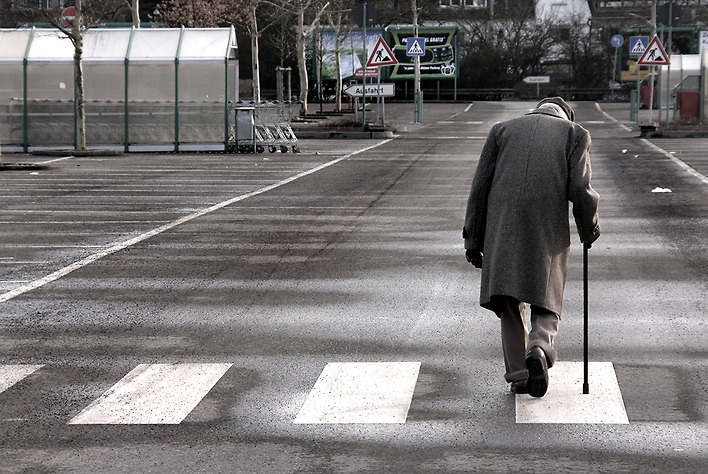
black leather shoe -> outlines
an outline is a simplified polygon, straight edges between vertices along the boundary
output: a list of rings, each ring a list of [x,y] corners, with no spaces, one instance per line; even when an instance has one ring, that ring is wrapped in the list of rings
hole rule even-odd
[[[525,380],[520,380],[511,383],[511,392],[515,394],[527,394],[529,393],[527,387],[527,381]]]
[[[539,346],[535,346],[529,350],[526,359],[526,366],[529,372],[529,375],[526,386],[529,394],[534,397],[543,397],[547,391],[548,383],[548,368],[546,356],[543,350]]]

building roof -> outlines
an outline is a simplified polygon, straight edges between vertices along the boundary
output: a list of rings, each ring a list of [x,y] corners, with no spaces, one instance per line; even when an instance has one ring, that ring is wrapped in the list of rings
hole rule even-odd
[[[123,63],[126,59],[130,62],[164,63],[176,61],[214,63],[237,58],[237,43],[233,28],[156,28],[144,29],[122,28],[91,28],[84,33],[84,48],[82,58],[87,63]],[[60,30],[53,28],[30,28],[26,29],[0,29],[0,64],[22,63],[25,58],[30,63],[64,63],[73,61],[74,47],[70,39]]]

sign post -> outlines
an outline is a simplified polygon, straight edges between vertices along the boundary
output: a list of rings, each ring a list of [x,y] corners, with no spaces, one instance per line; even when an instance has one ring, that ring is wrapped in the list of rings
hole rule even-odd
[[[624,36],[617,34],[611,38],[611,43],[615,48],[614,62],[613,69],[613,74],[611,88],[611,100],[614,100],[615,88],[616,79],[617,63],[618,50],[624,43]]]
[[[381,77],[380,70],[380,66],[392,66],[398,64],[394,54],[383,39],[384,38],[380,36],[371,54],[368,59],[365,67],[374,67],[378,68],[378,80],[379,86]],[[380,93],[377,97],[377,123],[380,119],[381,96]],[[363,93],[365,98],[366,90],[366,86]],[[367,126],[364,122],[364,128]]]
[[[550,76],[528,76],[523,78],[523,82],[529,84],[536,84],[537,90],[537,97],[541,96],[540,95],[540,84],[545,83],[550,83]]]
[[[673,2],[669,2],[662,5],[658,12],[662,24],[668,26],[668,43],[667,47],[670,55],[672,48],[672,30],[674,23],[675,23],[681,20],[681,6]],[[670,120],[668,99],[670,96],[670,77],[671,67],[670,62],[667,66],[666,97],[667,97],[666,118],[666,128],[668,131]]]
[[[630,36],[629,55],[632,56],[637,56],[641,57],[646,50],[649,43],[649,36]],[[637,77],[636,90],[636,99],[635,103],[636,109],[632,115],[638,119],[640,96],[640,85],[641,81],[640,72],[641,67],[637,60],[636,73]]]
[[[374,7],[370,7],[365,3],[357,6],[354,10],[354,20],[357,25],[363,28],[363,46],[364,56],[366,56],[367,48],[367,26],[372,25],[376,20],[376,10]],[[362,128],[364,131],[366,124],[366,105],[365,94],[362,100]],[[366,84],[366,67],[365,68],[361,83]]]
[[[419,75],[419,66],[420,58],[425,55],[425,37],[417,37],[418,33],[416,32],[414,37],[410,37],[406,38],[406,56],[414,58],[415,70],[417,74],[415,80],[418,85],[420,80]],[[415,110],[414,113],[414,122],[419,123],[422,117],[422,99],[419,104],[419,90],[414,93]],[[418,109],[419,105],[421,109]]]
[[[651,66],[649,117],[649,122],[647,128],[651,127],[656,128],[656,125],[653,121],[654,92],[655,72],[655,66],[670,65],[670,61],[662,45],[657,36],[654,36],[646,49],[638,61],[638,65]]]
[[[422,123],[423,99],[423,94],[421,89],[420,68],[420,56],[414,56],[414,123]],[[411,3],[413,17],[414,37],[419,37],[418,12],[417,4],[416,0],[412,0]]]

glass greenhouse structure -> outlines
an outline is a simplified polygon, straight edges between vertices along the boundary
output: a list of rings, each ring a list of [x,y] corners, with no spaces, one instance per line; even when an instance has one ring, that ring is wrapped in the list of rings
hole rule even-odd
[[[84,78],[87,146],[122,148],[125,152],[146,150],[227,149],[229,136],[229,104],[238,100],[238,58],[235,32],[232,27],[208,29],[149,29],[117,28],[89,29],[84,34],[83,71]],[[74,147],[76,140],[76,122],[73,61],[74,47],[70,39],[57,29],[32,28],[28,29],[0,29],[0,144],[8,151],[48,147],[63,148]]]

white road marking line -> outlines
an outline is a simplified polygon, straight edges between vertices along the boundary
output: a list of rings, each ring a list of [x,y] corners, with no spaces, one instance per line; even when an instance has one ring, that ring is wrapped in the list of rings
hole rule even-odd
[[[179,424],[198,404],[232,365],[224,363],[196,364],[140,364],[100,397],[71,420],[68,424]]]
[[[482,125],[485,123],[482,121],[465,121],[467,122],[462,122],[462,123],[470,125]],[[455,121],[454,121],[443,120],[436,122],[439,124],[451,124],[460,123]],[[461,114],[455,114],[451,116],[451,118],[459,115]]]
[[[606,112],[601,108],[599,103],[595,102],[595,108],[612,122],[617,124],[621,126],[624,130],[628,131],[632,131],[632,129],[627,126],[616,119]]]
[[[40,165],[52,163],[65,160],[72,158],[72,156],[70,155],[50,160],[41,162],[39,163]],[[67,151],[67,153],[71,153],[71,151]]]
[[[672,154],[661,148],[649,140],[643,139],[646,144],[650,145],[654,149],[660,153],[661,153],[669,158],[677,164],[683,169],[691,174],[697,178],[705,184],[708,184],[708,177],[707,177],[683,161]]]
[[[589,362],[589,394],[582,394],[584,374],[582,362],[558,362],[549,372],[549,389],[543,398],[535,398],[528,395],[516,395],[516,423],[603,424],[629,424],[621,393],[612,363],[608,362]]]
[[[381,362],[365,363],[328,363],[318,379],[294,421],[297,424],[338,423],[405,423],[415,387],[421,362]]]
[[[18,244],[14,245],[10,244],[0,244],[0,248],[8,248],[37,249],[44,249],[49,248],[53,249],[76,248],[84,249],[87,248],[105,248],[105,245],[93,245],[89,244],[81,245],[73,245],[67,244],[63,245],[51,244],[32,244],[28,245],[24,244]],[[43,260],[41,261],[37,261],[36,263],[44,263],[49,261]],[[31,261],[27,263],[34,263]]]
[[[349,158],[387,143],[394,139],[387,139],[330,161],[275,183],[256,190],[221,202],[173,221],[130,239],[118,243],[37,280],[0,295],[0,303],[7,301],[20,295],[38,288],[65,276],[74,271],[90,264],[104,257],[122,250],[180,225],[218,210],[235,203],[273,190],[338,163]]]
[[[435,136],[435,139],[453,140],[470,139],[478,139],[483,140],[487,138],[487,136]],[[415,137],[418,138],[428,138],[426,137]]]
[[[649,140],[647,139],[641,139],[646,143],[659,152],[668,157],[682,168],[700,180],[705,184],[708,184],[708,177],[707,177],[683,161],[672,154],[661,148]],[[614,122],[619,124],[619,121],[615,119],[601,109],[600,105],[597,102],[595,105],[598,110]],[[631,129],[622,124],[621,124],[627,131],[631,131]]]
[[[6,390],[26,377],[43,367],[43,365],[0,365],[0,393]]]

